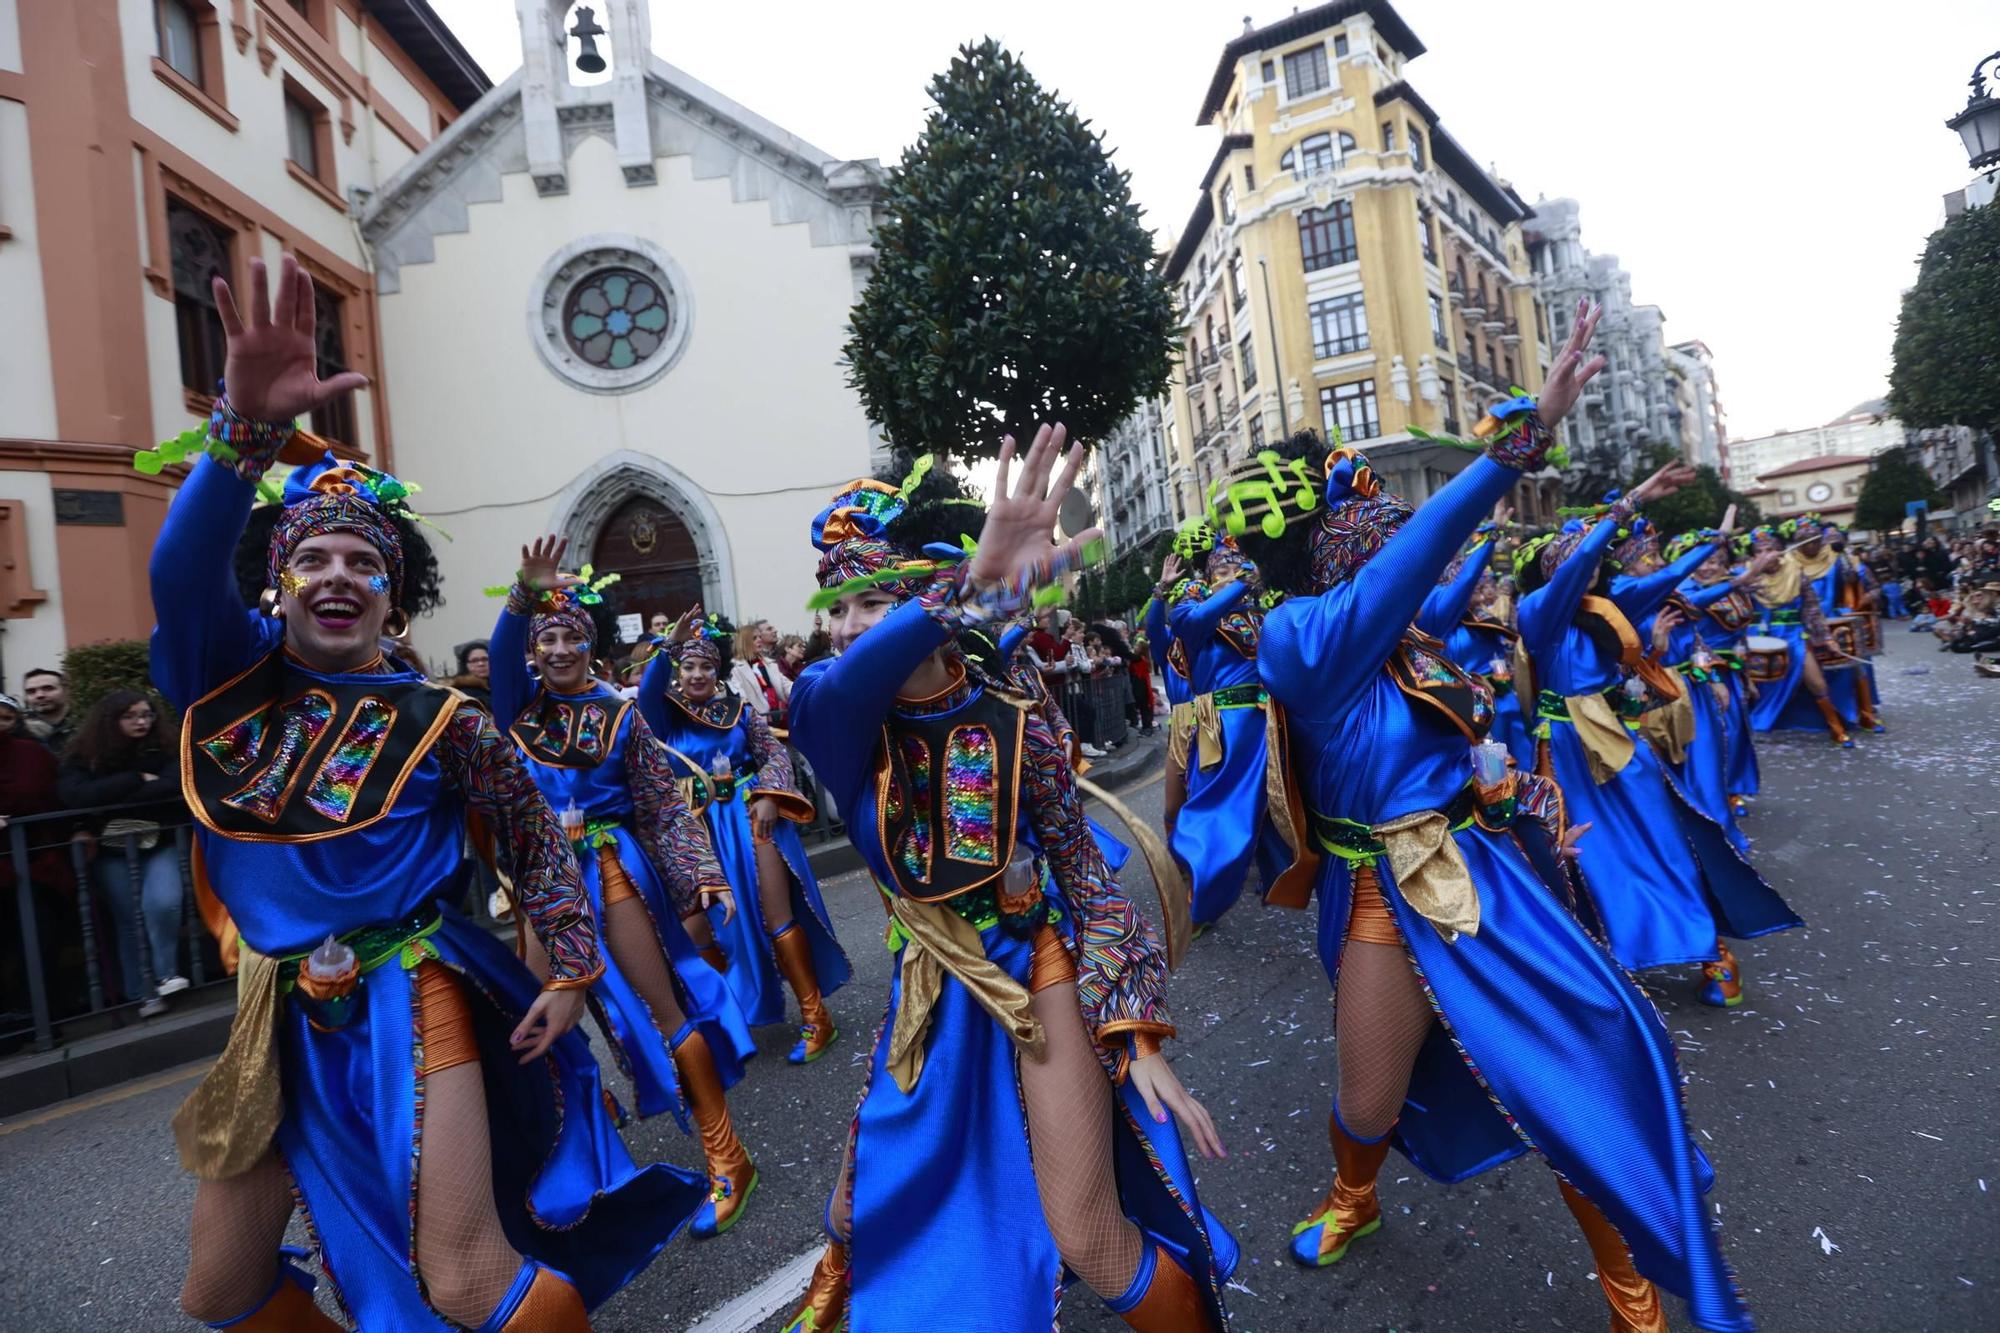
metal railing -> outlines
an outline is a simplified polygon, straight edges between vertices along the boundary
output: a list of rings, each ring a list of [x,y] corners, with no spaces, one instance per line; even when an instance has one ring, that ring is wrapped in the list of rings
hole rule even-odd
[[[1128,713],[1134,702],[1130,675],[1127,669],[1120,667],[1083,675],[1073,675],[1064,679],[1059,701],[1080,742],[1106,748],[1123,743],[1127,736]]]

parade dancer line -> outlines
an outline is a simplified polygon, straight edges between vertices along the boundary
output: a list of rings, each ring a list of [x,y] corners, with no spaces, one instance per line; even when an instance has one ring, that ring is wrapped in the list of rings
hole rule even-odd
[[[252,296],[241,318],[227,283],[213,281],[226,341],[226,390],[211,416],[209,448],[171,507],[152,558],[152,679],[183,710],[182,777],[208,876],[241,933],[240,1003],[227,1050],[175,1119],[182,1163],[198,1177],[184,1311],[240,1333],[335,1328],[311,1303],[311,1281],[279,1252],[297,1196],[344,1308],[362,1330],[587,1330],[586,1312],[634,1277],[694,1213],[704,1191],[702,1178],[664,1165],[635,1169],[604,1110],[597,1068],[575,1024],[602,965],[596,931],[566,839],[514,751],[480,711],[381,658],[384,624],[434,597],[435,566],[399,510],[406,488],[381,472],[333,465],[290,421],[366,381],[354,373],[316,379],[312,282],[287,255],[273,311],[264,263],[251,260]],[[484,815],[551,967],[542,984],[492,936],[445,904],[458,871],[467,807]],[[266,576],[275,614],[246,610],[231,569],[260,478],[280,455],[298,463],[268,545]]]
[[[739,1081],[755,1046],[734,996],[681,928],[680,918],[715,904],[727,917],[737,910],[733,895],[711,849],[705,824],[685,804],[666,755],[636,708],[591,674],[592,646],[602,636],[591,611],[603,601],[588,583],[558,570],[565,543],[548,536],[523,549],[520,569],[490,638],[492,704],[551,808],[561,813],[582,865],[583,883],[610,957],[592,990],[618,1063],[633,1080],[642,1117],[670,1110],[685,1132],[690,1110],[701,1140],[711,1183],[710,1196],[692,1221],[697,1236],[719,1235],[740,1218],[759,1175],[733,1127],[724,1092]],[[539,687],[526,666],[530,653],[540,678]],[[538,973],[544,960],[530,954]]]
[[[1157,1333],[1221,1329],[1220,1287],[1235,1263],[1235,1242],[1200,1207],[1176,1125],[1186,1125],[1206,1155],[1222,1151],[1209,1115],[1182,1088],[1159,1048],[1174,1031],[1163,1002],[1164,960],[1153,935],[1103,864],[1060,742],[1025,678],[1003,683],[976,672],[953,644],[960,628],[995,625],[1070,566],[1086,533],[1059,549],[1049,544],[1060,504],[1083,461],[1078,446],[1049,487],[1064,433],[1044,427],[1017,470],[1011,438],[1000,452],[993,505],[969,562],[955,540],[965,508],[935,504],[934,533],[922,531],[923,498],[877,480],[851,483],[813,523],[836,658],[808,666],[792,693],[793,738],[835,797],[889,910],[896,962],[888,1012],[826,1219],[832,1240],[790,1329],[826,1333],[851,1323],[857,1333],[1041,1333],[1054,1323],[1067,1271],[1083,1281],[1132,1327]],[[918,555],[927,536],[951,543],[947,557]]]
[[[783,985],[789,984],[799,1003],[802,1026],[788,1062],[801,1065],[818,1059],[840,1035],[822,997],[838,990],[851,977],[851,966],[836,937],[798,831],[815,813],[794,782],[789,754],[756,709],[721,688],[729,670],[728,634],[701,622],[699,605],[680,616],[640,680],[638,704],[655,733],[667,746],[682,783],[692,790],[729,883],[740,887],[736,916],[724,920],[704,954],[726,976],[751,1025],[777,1024],[786,1018]]]
[[[1319,897],[1319,952],[1334,991],[1340,1082],[1329,1124],[1336,1169],[1328,1194],[1293,1231],[1293,1257],[1303,1265],[1330,1265],[1383,1223],[1375,1182],[1392,1144],[1434,1179],[1458,1182],[1533,1148],[1559,1173],[1563,1197],[1585,1233],[1617,1329],[1666,1333],[1656,1283],[1684,1299],[1701,1328],[1747,1333],[1753,1322],[1734,1288],[1701,1194],[1713,1178],[1684,1121],[1676,1053],[1652,1004],[1569,913],[1562,800],[1547,781],[1472,762],[1493,710],[1485,684],[1452,664],[1410,624],[1446,563],[1497,499],[1544,462],[1551,430],[1604,359],[1581,363],[1599,312],[1580,306],[1572,335],[1551,370],[1541,401],[1514,399],[1481,424],[1488,450],[1417,511],[1383,489],[1364,456],[1340,447],[1318,462],[1316,436],[1288,442],[1295,479],[1281,507],[1294,526],[1274,540],[1252,525],[1240,539],[1273,582],[1295,594],[1266,618],[1259,665],[1294,762],[1292,799],[1303,856],[1271,890],[1273,904],[1300,907]]]
[[[1748,797],[1759,794],[1761,782],[1749,710],[1758,686],[1750,679],[1742,650],[1749,631],[1757,618],[1757,607],[1748,590],[1776,564],[1768,555],[1753,575],[1747,565],[1741,573],[1731,570],[1728,544],[1720,542],[1718,532],[1706,529],[1677,537],[1666,550],[1672,560],[1701,542],[1718,542],[1680,591],[1699,614],[1698,631],[1703,642],[1718,660],[1714,669],[1729,694],[1722,717],[1726,748],[1723,784],[1731,814],[1739,819],[1749,813]]]
[[[1765,525],[1750,532],[1749,553],[1778,552],[1787,556],[1751,588],[1766,636],[1782,640],[1787,650],[1783,674],[1761,682],[1751,710],[1753,729],[1760,732],[1776,729],[1825,730],[1840,748],[1854,748],[1841,711],[1829,692],[1828,679],[1816,654],[1832,644],[1823,605],[1805,569],[1786,549],[1780,531]],[[1818,721],[1793,705],[1801,687],[1811,699]]]

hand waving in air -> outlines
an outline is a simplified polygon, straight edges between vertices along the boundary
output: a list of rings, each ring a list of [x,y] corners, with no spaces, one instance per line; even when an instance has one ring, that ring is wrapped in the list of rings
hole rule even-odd
[[[693,638],[696,632],[694,626],[701,619],[703,614],[701,605],[698,601],[676,618],[666,638],[668,644],[679,644]]]
[[[1608,364],[1604,356],[1585,357],[1603,310],[1580,298],[1571,332],[1545,378],[1537,403],[1536,412],[1545,427],[1552,429],[1574,405],[1584,385]]]
[[[521,548],[520,580],[526,586],[540,593],[581,583],[581,576],[561,573],[560,562],[568,544],[567,539],[550,535],[539,538],[531,545]]]
[[[1016,442],[1012,436],[1003,438],[990,506],[969,573],[976,582],[1037,586],[1047,583],[1057,565],[1073,565],[1083,548],[1103,535],[1101,528],[1089,528],[1058,547],[1052,540],[1062,504],[1082,466],[1085,451],[1080,441],[1065,452],[1066,427],[1042,425],[1015,473]],[[1063,461],[1059,472],[1054,468],[1059,455]]]
[[[344,371],[324,381],[318,377],[316,355],[316,306],[312,281],[290,254],[283,257],[274,310],[267,267],[261,258],[250,261],[251,285],[247,310],[241,312],[229,284],[218,276],[211,283],[226,341],[224,380],[229,401],[239,416],[257,421],[287,421],[315,410],[343,393],[368,386],[367,376]]]

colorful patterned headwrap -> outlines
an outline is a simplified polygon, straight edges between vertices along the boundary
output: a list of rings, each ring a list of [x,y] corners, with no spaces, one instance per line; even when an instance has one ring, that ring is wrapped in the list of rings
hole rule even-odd
[[[1413,509],[1400,497],[1384,490],[1364,454],[1344,445],[1329,452],[1324,466],[1326,508],[1312,537],[1312,567],[1316,586],[1322,590],[1350,579],[1412,515]]]
[[[1614,537],[1609,556],[1617,567],[1629,568],[1649,553],[1657,553],[1659,538],[1658,529],[1643,516],[1634,516],[1630,521],[1620,527]]]
[[[929,547],[922,553],[913,552],[889,538],[888,527],[908,510],[908,501],[932,468],[932,455],[923,455],[898,487],[873,478],[859,478],[843,486],[811,523],[812,544],[822,553],[816,576],[821,591],[807,603],[811,610],[831,606],[840,596],[868,587],[881,587],[903,600],[922,590],[940,568],[965,558],[968,552]]]
[[[1538,557],[1541,575],[1545,579],[1552,577],[1556,569],[1575,552],[1590,529],[1590,525],[1578,519],[1569,519],[1547,544],[1540,548]]]
[[[602,589],[618,582],[621,576],[615,572],[597,577],[591,565],[586,564],[577,572],[581,582],[541,592],[537,595],[535,609],[530,618],[529,637],[531,643],[546,629],[559,626],[568,628],[579,637],[594,645],[598,628],[589,608],[603,604]]]
[[[1206,579],[1212,583],[1221,582],[1244,571],[1253,571],[1256,567],[1255,562],[1238,547],[1233,538],[1226,536],[1219,539],[1204,561],[1202,567]]]
[[[1768,525],[1763,525],[1752,530],[1747,536],[1748,551],[1755,553],[1770,550],[1782,550],[1785,542],[1778,529]]]
[[[684,663],[694,660],[704,660],[719,671],[727,653],[728,634],[714,614],[696,623],[694,636],[685,642],[679,651],[679,662]]]
[[[298,468],[288,477],[283,494],[284,512],[272,529],[267,558],[267,587],[276,588],[298,545],[311,538],[342,531],[359,537],[380,551],[387,569],[390,601],[401,598],[404,560],[401,536],[390,515],[391,507],[401,508],[411,489],[390,475],[356,463],[342,464],[329,452],[316,463]]]
[[[1783,520],[1777,526],[1777,533],[1788,541],[1803,543],[1826,536],[1829,526],[1820,514],[1815,511]]]

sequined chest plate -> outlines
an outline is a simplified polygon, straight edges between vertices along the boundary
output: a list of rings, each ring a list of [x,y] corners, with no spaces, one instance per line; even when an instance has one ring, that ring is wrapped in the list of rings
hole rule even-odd
[[[1013,850],[1017,824],[1025,714],[987,690],[962,707],[936,717],[896,717],[883,727],[876,779],[878,835],[898,890],[911,899],[937,903],[971,891],[1002,875]]]

